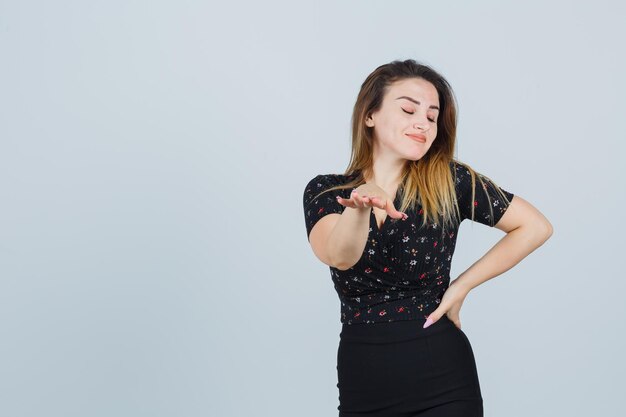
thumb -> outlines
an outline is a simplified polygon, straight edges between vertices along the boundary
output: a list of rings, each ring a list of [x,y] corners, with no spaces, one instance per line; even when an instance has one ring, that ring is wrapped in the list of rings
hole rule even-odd
[[[423,326],[423,328],[426,328],[435,323],[440,319],[441,315],[437,313],[437,310],[435,310],[428,316]]]

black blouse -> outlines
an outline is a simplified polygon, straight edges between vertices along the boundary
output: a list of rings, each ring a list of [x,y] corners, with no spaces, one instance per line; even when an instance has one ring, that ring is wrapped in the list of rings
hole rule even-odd
[[[441,233],[440,226],[430,222],[421,228],[421,207],[416,203],[416,209],[406,211],[409,217],[405,220],[391,218],[388,214],[380,230],[372,208],[370,215],[369,236],[362,256],[356,264],[344,271],[330,266],[331,277],[341,303],[341,323],[348,324],[387,322],[405,320],[425,320],[428,315],[437,308],[450,282],[450,269],[459,226],[447,229],[445,235]],[[324,216],[333,213],[342,213],[345,208],[335,200],[337,195],[348,199],[352,189],[334,190],[314,199],[318,193],[333,186],[347,183],[356,177],[356,173],[349,176],[334,174],[323,174],[315,176],[306,186],[303,197],[305,223],[308,237],[314,225]],[[490,197],[493,213],[493,220],[487,198],[477,178],[474,205],[474,221],[493,227],[508,209],[508,204],[498,194],[493,183],[482,176],[486,191]],[[462,220],[471,218],[471,179],[469,170],[452,160],[449,167],[456,172],[455,188]],[[511,202],[514,194],[500,188]],[[400,192],[394,200],[395,207],[400,208]]]

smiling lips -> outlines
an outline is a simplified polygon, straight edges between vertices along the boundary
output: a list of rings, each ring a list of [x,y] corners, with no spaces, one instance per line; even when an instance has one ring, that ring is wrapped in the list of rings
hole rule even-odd
[[[426,141],[426,136],[422,134],[407,134],[410,138],[418,142],[425,143]]]

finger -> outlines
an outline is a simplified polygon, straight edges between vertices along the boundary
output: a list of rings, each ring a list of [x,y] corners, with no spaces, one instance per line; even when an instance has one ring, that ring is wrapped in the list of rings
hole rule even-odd
[[[350,194],[348,198],[345,198],[338,195],[336,197],[336,201],[346,207],[354,208],[358,208],[359,207],[356,200],[355,201],[354,194],[356,189],[352,189]]]
[[[353,190],[351,196],[352,201],[354,202],[356,206],[361,208],[366,207],[367,207],[367,205],[363,200],[363,199],[358,193],[356,190]]]
[[[406,220],[409,217],[406,213],[398,211],[395,207],[393,203],[394,202],[389,201],[387,202],[387,206],[386,208],[389,215],[393,218]]]
[[[354,208],[354,204],[350,199],[346,199],[340,196],[336,196],[336,199],[338,203],[346,207]]]
[[[340,196],[336,196],[336,201],[346,207],[354,208],[358,208],[359,207],[358,202],[355,197],[354,194],[354,189],[351,193],[349,198],[344,198]]]
[[[367,196],[361,196],[362,202],[369,204],[371,203],[371,199]]]
[[[379,197],[375,196],[373,197],[372,198],[372,205],[378,207],[376,208],[385,209],[386,205],[386,202],[383,202]]]
[[[390,200],[386,199],[384,201],[378,197],[372,197],[372,201],[374,201],[376,207],[386,210],[391,217],[398,219],[402,218],[404,220],[409,217],[407,214],[396,210],[393,204]]]
[[[371,207],[375,207],[380,209],[385,210],[385,203],[381,202],[383,201],[380,197],[376,196],[371,196],[373,197],[369,197],[368,206]]]
[[[367,208],[371,207],[372,204],[371,199],[369,196],[362,196],[358,195],[359,200],[362,205],[363,208]]]
[[[435,323],[439,320],[439,317],[436,316],[436,310],[430,314],[427,318],[423,325],[423,328],[426,328]]]

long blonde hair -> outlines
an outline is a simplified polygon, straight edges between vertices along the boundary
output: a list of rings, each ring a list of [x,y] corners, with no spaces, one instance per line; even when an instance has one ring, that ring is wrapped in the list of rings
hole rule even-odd
[[[429,66],[411,59],[403,61],[395,61],[378,67],[367,77],[361,86],[352,114],[352,150],[350,162],[343,175],[357,175],[353,180],[345,184],[332,187],[318,194],[316,198],[325,192],[340,189],[353,189],[365,183],[365,176],[369,177],[373,166],[373,128],[366,126],[365,121],[368,115],[380,109],[385,92],[392,83],[409,78],[421,78],[433,84],[439,95],[440,116],[437,121],[437,137],[426,154],[420,159],[416,161],[407,160],[402,170],[400,187],[401,203],[397,209],[404,212],[408,209],[416,209],[416,203],[421,205],[423,218],[421,227],[431,222],[441,227],[442,231],[459,224],[461,220],[455,188],[456,170],[450,167],[455,163],[468,170],[471,176],[472,192],[472,202],[475,197],[474,192],[477,188],[484,191],[484,178],[493,183],[505,202],[507,198],[490,178],[475,171],[468,165],[453,157],[456,143],[457,109],[455,96],[451,87],[445,78]],[[476,177],[481,183],[481,187],[475,187]],[[474,219],[474,205],[472,204],[472,219]]]

